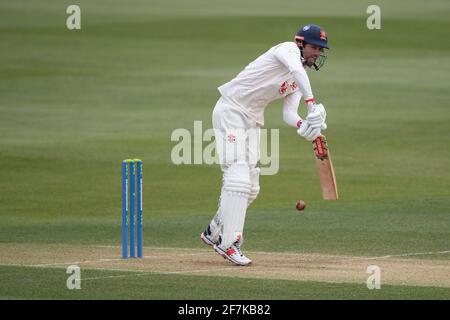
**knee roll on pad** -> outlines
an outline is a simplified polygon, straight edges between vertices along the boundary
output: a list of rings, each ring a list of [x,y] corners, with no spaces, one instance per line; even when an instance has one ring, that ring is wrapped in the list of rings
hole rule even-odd
[[[229,167],[227,171],[225,172],[224,177],[223,191],[228,192],[234,192],[241,193],[245,196],[249,196],[251,192],[252,188],[252,184],[250,178],[250,169],[248,165],[233,164],[233,165]]]
[[[224,191],[227,192],[233,192],[238,193],[243,195],[241,196],[249,196],[252,190],[252,184],[244,180],[232,179],[227,179],[227,180],[224,186]]]

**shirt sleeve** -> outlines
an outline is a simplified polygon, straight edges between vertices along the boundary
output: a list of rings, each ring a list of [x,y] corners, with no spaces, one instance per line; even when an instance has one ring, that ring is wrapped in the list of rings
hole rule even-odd
[[[306,102],[314,98],[312,90],[310,83],[309,78],[301,62],[301,58],[300,51],[296,44],[288,42],[282,44],[275,49],[274,52],[275,57],[290,71],[296,82]]]
[[[302,119],[301,118],[298,114],[298,109],[300,101],[302,95],[301,95],[300,91],[296,91],[286,96],[283,101],[283,120],[289,125],[294,127],[298,127],[299,123]]]
[[[295,43],[286,42],[281,44],[275,48],[274,53],[275,57],[291,72],[296,70],[303,69],[301,61],[301,55],[299,49]]]

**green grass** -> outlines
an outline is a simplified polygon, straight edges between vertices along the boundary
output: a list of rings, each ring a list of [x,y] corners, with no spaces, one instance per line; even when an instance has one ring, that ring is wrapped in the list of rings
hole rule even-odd
[[[292,206],[269,210],[250,210],[247,217],[246,248],[259,251],[292,251],[371,256],[448,250],[447,228],[440,223],[447,218],[446,214],[439,212],[439,208],[448,205],[448,201],[410,201],[409,205],[415,209],[415,213],[402,209],[404,202],[392,203],[388,205],[353,203],[348,204],[343,208],[334,209],[328,206],[309,208],[303,213],[298,213]],[[80,217],[76,219],[66,219],[30,221],[15,219],[5,220],[0,229],[0,242],[28,243],[43,243],[119,245],[120,239],[120,214],[115,218],[96,218]],[[210,214],[173,215],[169,217],[153,215],[145,216],[144,230],[145,246],[203,248],[197,237],[203,229],[205,222],[209,220]],[[418,225],[424,224],[424,216],[436,218],[426,223],[425,227],[419,229]],[[427,210],[428,204],[422,205],[422,202],[434,204],[436,209],[432,211]]]
[[[322,202],[310,145],[298,137],[293,129],[282,123],[280,102],[273,103],[266,111],[266,128],[280,130],[280,169],[278,175],[261,177],[261,194],[249,211],[246,226],[246,248],[254,250],[315,252],[332,254],[377,255],[450,250],[450,133],[449,90],[450,44],[446,40],[450,34],[450,4],[446,1],[435,1],[425,4],[420,1],[377,1],[382,10],[382,30],[370,31],[365,27],[367,1],[320,1],[299,4],[289,1],[143,1],[134,0],[127,2],[78,1],[82,11],[82,31],[68,31],[65,26],[67,1],[1,2],[0,7],[0,61],[0,243],[57,243],[119,245],[120,239],[120,164],[123,158],[138,157],[144,160],[145,245],[199,248],[198,235],[215,212],[220,189],[221,173],[218,166],[174,166],[169,155],[175,143],[170,141],[171,132],[178,127],[193,131],[193,120],[202,120],[204,129],[211,127],[211,111],[218,97],[217,87],[232,78],[250,61],[278,42],[290,41],[300,25],[310,22],[318,23],[327,30],[331,47],[325,67],[319,72],[309,72],[314,92],[327,109],[328,137],[337,176],[340,198],[337,202]],[[353,298],[352,292],[365,299],[378,298],[377,293],[358,291],[357,286],[308,283],[313,296],[295,282],[283,282],[284,291],[273,281],[248,280],[235,298]],[[147,276],[163,283],[147,294],[128,292],[124,298],[204,298],[188,286],[171,289],[188,279],[201,286],[205,278]],[[61,294],[66,298],[83,298],[83,293],[59,292],[58,286],[50,284],[48,290],[27,290],[15,276],[1,288],[3,296],[26,298],[53,298]],[[383,290],[383,298],[407,298],[450,297],[446,289],[396,287]],[[85,297],[122,298],[110,292],[114,283],[93,290]],[[297,199],[306,200],[307,208],[303,213],[295,212],[294,206]],[[214,279],[226,290],[236,289],[224,280]],[[258,285],[268,289],[258,293]]]
[[[195,276],[166,275],[90,270],[81,270],[81,279],[86,278],[80,285],[80,289],[69,290],[66,285],[68,275],[65,269],[32,268],[22,267],[0,267],[0,271],[6,280],[0,289],[0,299],[30,299],[35,298],[38,292],[41,299],[150,299],[161,300],[165,299],[178,300],[190,299],[199,300],[207,299],[212,300],[236,300],[240,299],[251,300],[278,300],[305,299],[309,300],[324,299],[448,299],[450,288],[436,288],[401,286],[383,286],[378,290],[370,290],[363,284],[307,282],[278,280],[264,280]]]

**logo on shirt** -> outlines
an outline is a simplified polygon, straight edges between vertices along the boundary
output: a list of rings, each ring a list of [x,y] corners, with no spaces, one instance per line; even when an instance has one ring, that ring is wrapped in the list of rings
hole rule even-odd
[[[284,81],[286,82],[283,82],[279,89],[279,93],[281,94],[285,94],[287,91],[289,87],[290,87],[293,92],[297,87],[297,85],[294,80],[294,82],[290,83],[288,81]]]
[[[234,134],[230,133],[227,138],[228,138],[228,142],[230,143],[234,143],[236,140],[236,136]]]
[[[295,81],[290,84],[291,90],[295,90],[297,87],[297,85]]]
[[[287,90],[288,86],[288,82],[286,81],[284,82],[283,82],[279,90],[280,95],[281,94],[284,94]]]

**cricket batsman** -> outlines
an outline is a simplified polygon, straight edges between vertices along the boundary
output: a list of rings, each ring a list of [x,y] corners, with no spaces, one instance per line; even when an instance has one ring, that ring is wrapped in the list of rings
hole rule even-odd
[[[284,42],[276,45],[250,63],[233,79],[218,88],[221,95],[214,108],[212,118],[217,152],[223,173],[223,178],[218,210],[209,225],[200,237],[203,242],[213,247],[216,252],[236,265],[249,265],[252,261],[241,252],[244,239],[243,232],[247,208],[257,197],[260,189],[259,182],[260,169],[256,166],[259,159],[259,132],[264,123],[264,112],[269,103],[277,99],[283,99],[283,119],[287,124],[296,128],[299,135],[309,141],[314,141],[326,127],[326,112],[324,106],[316,103],[305,67],[319,70],[325,62],[324,48],[328,49],[327,33],[318,25],[310,24],[302,27],[296,35],[294,42]],[[307,107],[307,115],[304,120],[297,113],[302,96]],[[256,137],[257,144],[248,142]],[[235,147],[244,142],[244,148]]]

